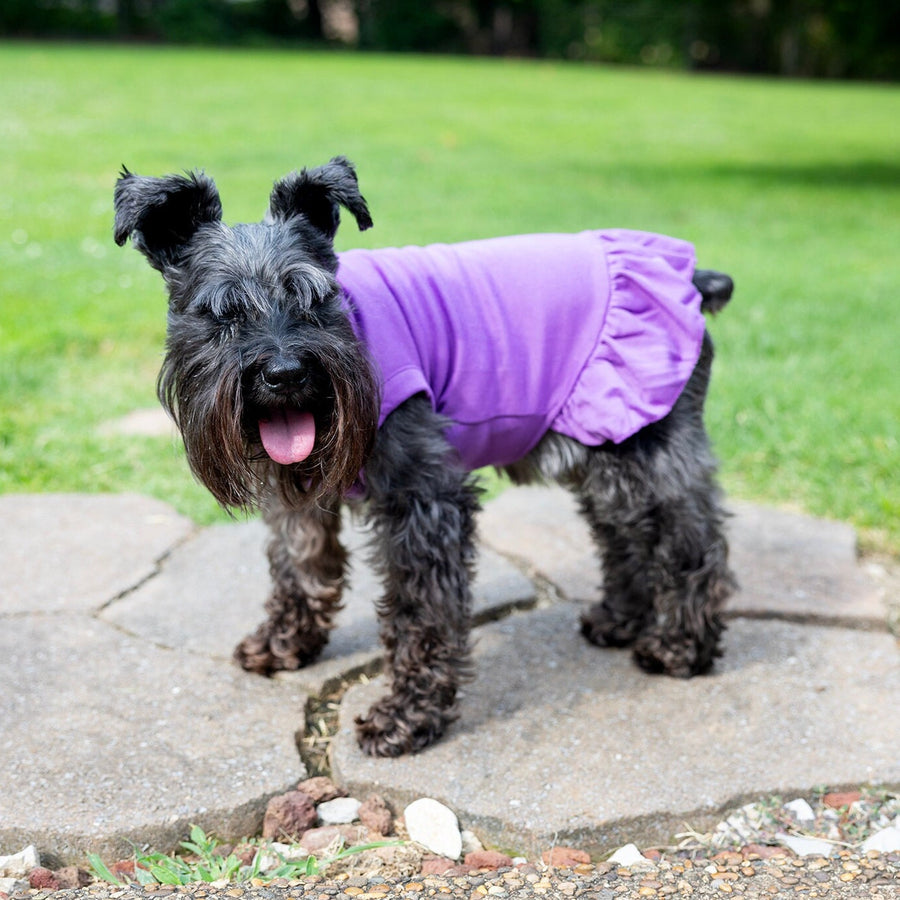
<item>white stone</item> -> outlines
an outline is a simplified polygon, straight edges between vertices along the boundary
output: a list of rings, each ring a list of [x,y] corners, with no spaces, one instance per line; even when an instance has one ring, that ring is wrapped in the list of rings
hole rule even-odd
[[[272,842],[258,850],[259,868],[261,872],[268,872],[273,871],[286,862],[295,861],[307,858],[309,854],[305,849],[296,844],[286,844],[278,842]]]
[[[465,855],[472,852],[478,852],[484,850],[484,846],[475,833],[469,830],[461,830],[461,837],[462,845],[461,854]]]
[[[38,851],[34,845],[29,845],[21,851],[15,854],[0,857],[0,876],[20,876],[27,875],[31,870],[40,865],[40,861]]]
[[[647,858],[642,855],[635,844],[630,843],[623,846],[614,852],[608,861],[624,867],[628,867],[641,862],[650,862]]]
[[[815,821],[815,814],[808,802],[805,799],[799,798],[784,804],[784,808],[791,812],[795,818],[799,823],[810,823]]]
[[[9,877],[0,877],[0,894],[9,895],[16,891],[25,890],[29,890],[29,883],[20,879]]]
[[[455,860],[460,858],[462,847],[462,840],[457,817],[450,809],[437,801],[429,798],[421,798],[408,805],[403,814],[410,839],[422,845],[435,854]]]
[[[887,853],[900,851],[900,824],[896,823],[871,835],[867,840],[863,842],[861,849],[862,853],[866,853],[870,851],[877,851],[883,853]]]
[[[826,841],[814,838],[799,837],[782,833],[777,833],[776,838],[780,845],[788,847],[800,857],[813,855],[827,857],[832,855],[835,850],[835,845]]]
[[[325,825],[349,824],[357,820],[361,802],[353,797],[343,797],[320,803],[316,808],[320,821]]]

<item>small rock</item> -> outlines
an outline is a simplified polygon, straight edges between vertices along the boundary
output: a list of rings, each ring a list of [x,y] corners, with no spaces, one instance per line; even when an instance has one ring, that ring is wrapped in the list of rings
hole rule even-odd
[[[862,843],[861,852],[864,854],[870,851],[877,851],[881,853],[890,853],[900,851],[900,824],[897,823],[881,830],[873,834]]]
[[[455,866],[454,861],[445,857],[427,857],[423,859],[421,871],[423,875],[442,875],[446,873]]]
[[[60,886],[59,882],[52,870],[39,866],[31,870],[28,877],[29,885],[32,889],[58,890]]]
[[[755,804],[748,804],[733,813],[726,819],[718,824],[713,837],[714,846],[726,846],[732,844],[747,843],[758,839],[764,823],[764,812]]]
[[[360,822],[373,832],[383,835],[390,835],[393,831],[393,816],[390,808],[382,797],[376,794],[371,794],[362,803],[359,808],[358,815]]]
[[[850,806],[861,798],[861,794],[858,790],[851,792],[834,792],[825,794],[822,799],[825,806],[834,809],[838,809]]]
[[[128,879],[134,876],[136,863],[134,859],[117,860],[109,866],[110,872],[115,876],[121,880],[121,876],[127,876]]]
[[[497,851],[487,850],[482,849],[470,852],[465,855],[464,860],[465,865],[471,868],[482,868],[495,869],[503,867],[511,867],[513,863],[512,859],[506,855]]]
[[[297,840],[305,831],[317,824],[318,818],[316,808],[307,793],[299,791],[293,791],[272,798],[268,803],[263,824],[263,839],[268,840],[280,839]]]
[[[608,862],[624,867],[629,867],[642,862],[646,863],[650,862],[647,858],[643,856],[635,844],[629,843],[616,850],[609,858]]]
[[[337,798],[347,796],[346,791],[338,787],[331,779],[326,776],[316,776],[300,782],[297,786],[296,790],[300,791],[307,795],[314,804],[326,802]]]
[[[299,840],[299,846],[304,851],[304,855],[319,855],[330,848],[336,849],[342,846],[350,846],[366,838],[364,827],[349,825],[327,825],[307,830]]]
[[[485,849],[482,843],[475,833],[470,830],[461,829],[462,849],[462,854],[465,855],[469,853],[477,852]]]
[[[92,879],[91,875],[85,870],[73,865],[57,869],[54,873],[59,884],[60,889],[73,889],[87,886],[91,883]],[[114,866],[112,871],[115,875],[117,871]],[[134,864],[132,859],[132,874]]]
[[[782,847],[764,844],[754,843],[749,843],[742,848],[742,855],[745,859],[751,856],[756,856],[762,859],[767,859],[784,854],[784,850]]]
[[[0,894],[10,895],[15,892],[29,889],[29,885],[27,881],[20,878],[8,877],[0,877]]]
[[[799,837],[778,832],[775,837],[781,845],[787,847],[799,856],[820,856],[827,857],[833,854],[835,846],[829,842],[814,838]]]
[[[0,875],[12,877],[26,875],[33,869],[40,865],[39,855],[35,846],[30,845],[17,853],[0,857]]]
[[[567,847],[558,846],[542,853],[542,861],[549,866],[564,868],[571,868],[577,865],[590,863],[590,856],[585,852],[578,849]]]
[[[316,807],[319,819],[324,825],[331,825],[348,824],[357,820],[361,804],[359,800],[349,797],[341,797],[320,803]]]
[[[276,869],[285,862],[298,860],[306,858],[310,854],[298,845],[275,842],[270,842],[267,847],[260,849],[259,854],[258,867],[260,872],[269,872]]]
[[[799,798],[784,804],[784,808],[790,812],[798,822],[802,824],[811,823],[815,821],[815,814],[808,802],[805,799]]]
[[[459,859],[462,848],[462,840],[456,815],[447,807],[435,800],[428,798],[421,798],[408,805],[403,813],[409,838],[437,855],[446,857],[454,860]]]

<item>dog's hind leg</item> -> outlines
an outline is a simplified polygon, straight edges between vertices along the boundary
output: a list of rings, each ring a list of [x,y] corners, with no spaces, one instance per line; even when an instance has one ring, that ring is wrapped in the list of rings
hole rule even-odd
[[[699,467],[695,485],[689,485],[681,496],[667,497],[633,491],[627,504],[603,511],[595,506],[595,497],[583,492],[582,505],[602,552],[604,598],[582,616],[582,633],[593,643],[610,646],[632,645],[636,662],[647,671],[685,677],[706,672],[719,654],[718,643],[723,627],[718,613],[734,585],[727,563],[727,547],[716,485]],[[633,485],[636,471],[623,476]]]
[[[718,642],[724,627],[718,614],[735,583],[728,567],[724,522],[715,475],[716,467],[703,426],[702,413],[712,357],[712,345],[707,337],[697,368],[671,413],[620,445],[596,448],[582,484],[576,489],[596,540],[602,548],[606,596],[583,617],[582,632],[595,644],[632,645],[636,662],[646,670],[684,677],[708,671],[718,653]]]
[[[356,722],[361,749],[373,756],[396,756],[422,749],[436,740],[457,716],[457,689],[470,672],[468,639],[471,613],[470,581],[474,555],[474,516],[478,508],[477,490],[454,459],[443,435],[447,422],[435,415],[426,399],[416,396],[394,411],[382,427],[365,473],[370,515],[374,526],[373,562],[384,578],[384,594],[378,606],[381,636],[386,652],[386,672],[391,691]]]
[[[263,513],[272,534],[267,552],[274,587],[265,607],[268,617],[253,634],[245,638],[235,650],[235,658],[244,669],[267,675],[278,670],[295,670],[313,661],[328,641],[333,616],[340,607],[347,554],[339,540],[340,514],[339,504],[312,506],[301,511],[289,509],[274,501]]]
[[[628,646],[634,642],[651,620],[653,607],[652,545],[655,537],[647,532],[647,524],[639,521],[612,523],[612,519],[597,502],[597,497],[587,490],[577,491],[582,512],[587,521],[601,557],[603,578],[603,599],[581,616],[581,633],[590,641],[601,646]]]
[[[702,490],[696,494],[659,509],[656,514],[659,520],[660,540],[655,550],[656,570],[661,576],[654,599],[653,619],[633,644],[633,655],[638,665],[647,671],[685,677],[706,672],[720,654],[719,640],[724,627],[720,617],[721,608],[735,585],[727,564],[727,547],[723,527],[723,517],[714,490]]]

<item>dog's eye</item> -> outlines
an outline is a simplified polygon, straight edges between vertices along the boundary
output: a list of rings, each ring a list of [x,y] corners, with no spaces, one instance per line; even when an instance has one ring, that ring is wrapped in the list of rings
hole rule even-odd
[[[225,284],[196,298],[192,306],[197,314],[211,320],[216,324],[226,327],[245,321],[247,314],[247,306],[240,292],[230,284]]]

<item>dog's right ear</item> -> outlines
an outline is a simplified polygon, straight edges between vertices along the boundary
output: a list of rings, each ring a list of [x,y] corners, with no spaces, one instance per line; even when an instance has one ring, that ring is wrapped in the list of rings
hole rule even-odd
[[[272,220],[285,221],[293,216],[302,215],[313,226],[330,240],[334,239],[340,220],[339,207],[343,206],[353,214],[361,231],[372,227],[373,223],[365,200],[360,192],[355,170],[351,162],[343,156],[333,157],[326,165],[293,173],[275,184],[270,197],[269,216]]]
[[[160,271],[178,263],[185,249],[201,226],[221,221],[222,211],[220,198],[214,182],[202,173],[190,173],[186,176],[172,175],[161,178],[138,176],[124,168],[116,184],[114,196],[115,218],[115,241],[120,247],[131,237],[133,245],[145,255],[152,266]]]

